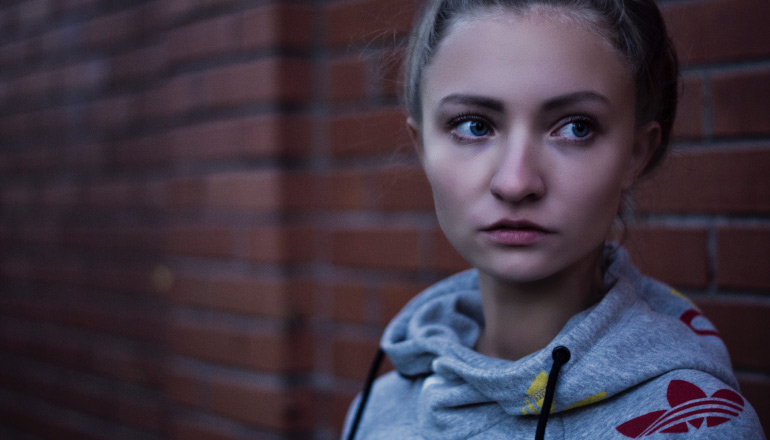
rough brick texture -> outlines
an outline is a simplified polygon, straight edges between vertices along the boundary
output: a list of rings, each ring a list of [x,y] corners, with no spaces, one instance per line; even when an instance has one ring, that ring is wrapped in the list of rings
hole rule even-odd
[[[309,439],[336,439],[349,403],[360,388],[384,326],[412,296],[436,280],[468,267],[444,238],[434,217],[432,194],[411,146],[398,99],[404,42],[420,0],[238,1],[233,0],[108,2],[89,0],[11,0],[0,4],[0,435],[4,439]],[[683,89],[672,154],[661,169],[637,188],[638,200],[623,239],[642,269],[691,295],[716,324],[731,351],[743,390],[770,429],[770,360],[761,348],[768,338],[770,301],[770,106],[770,38],[765,21],[770,12],[767,0],[660,0],[683,63]]]

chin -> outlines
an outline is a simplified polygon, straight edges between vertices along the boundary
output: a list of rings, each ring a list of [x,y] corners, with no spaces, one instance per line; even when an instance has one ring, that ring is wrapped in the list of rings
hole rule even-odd
[[[533,261],[517,261],[504,264],[484,264],[474,265],[478,270],[489,277],[505,283],[522,284],[527,284],[539,282],[553,277],[565,269],[553,264],[553,262],[548,263]]]

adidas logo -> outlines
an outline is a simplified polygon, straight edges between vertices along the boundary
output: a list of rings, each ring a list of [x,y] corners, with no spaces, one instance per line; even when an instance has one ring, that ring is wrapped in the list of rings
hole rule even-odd
[[[743,398],[734,391],[727,389],[721,389],[708,396],[697,386],[689,382],[681,380],[672,380],[669,384],[667,390],[667,399],[671,408],[651,412],[630,420],[616,427],[617,431],[629,438],[639,438],[656,433],[687,433],[691,429],[696,430],[704,427],[709,428],[723,424],[740,415],[745,405]]]

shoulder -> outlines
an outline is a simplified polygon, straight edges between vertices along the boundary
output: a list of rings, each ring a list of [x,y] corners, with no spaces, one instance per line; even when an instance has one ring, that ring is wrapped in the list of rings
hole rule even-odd
[[[677,433],[688,435],[681,438],[694,439],[730,439],[761,440],[765,438],[756,412],[739,392],[715,377],[701,371],[689,370],[674,370],[631,390],[619,400],[625,400],[626,408],[622,413],[628,417],[614,428],[626,438],[638,438],[650,436],[653,440],[657,435]]]
[[[379,433],[407,433],[415,429],[416,419],[419,389],[423,379],[409,379],[392,371],[377,379],[374,384],[359,426],[357,438],[375,439]],[[344,433],[348,432],[352,419],[359,404],[361,396],[359,395],[350,406],[346,419]]]

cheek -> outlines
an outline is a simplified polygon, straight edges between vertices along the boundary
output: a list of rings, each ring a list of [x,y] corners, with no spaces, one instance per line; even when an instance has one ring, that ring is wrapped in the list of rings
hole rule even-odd
[[[561,188],[561,202],[568,206],[572,206],[571,212],[575,221],[586,222],[597,225],[612,222],[618,210],[622,192],[624,173],[625,168],[620,161],[605,161],[591,161],[589,166],[579,167],[574,167],[572,172],[559,173],[557,185]],[[596,166],[600,164],[605,164],[605,166]]]
[[[457,199],[461,197],[451,188],[462,188],[462,183],[455,172],[454,173],[434,161],[426,164],[425,169],[426,175],[431,187],[433,195],[435,207],[437,215],[441,216],[445,212],[454,212]]]

